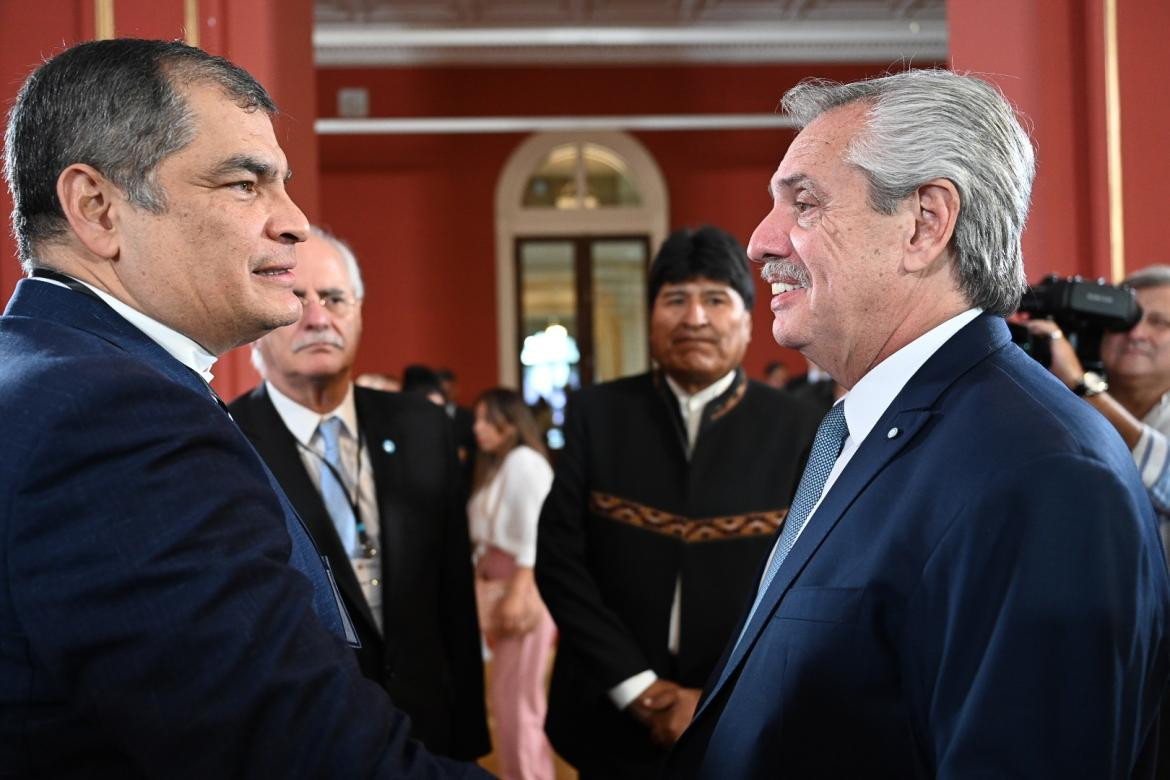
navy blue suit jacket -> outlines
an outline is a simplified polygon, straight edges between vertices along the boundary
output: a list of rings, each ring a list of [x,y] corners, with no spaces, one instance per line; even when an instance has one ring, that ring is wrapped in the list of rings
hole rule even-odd
[[[442,776],[466,771],[432,758],[407,738],[408,722],[377,687],[362,677],[340,633],[340,613],[321,560],[295,514],[261,461],[201,379],[96,298],[34,279],[21,282],[0,323],[0,442],[0,706],[0,776],[311,777]]]
[[[769,588],[739,647],[717,667],[691,725],[674,748],[667,774],[679,777],[919,777],[1151,777],[1159,700],[1168,676],[1167,617],[1170,591],[1149,501],[1123,443],[1105,420],[1010,343],[1002,319],[983,315],[965,327],[930,358],[898,395],[831,488]]]

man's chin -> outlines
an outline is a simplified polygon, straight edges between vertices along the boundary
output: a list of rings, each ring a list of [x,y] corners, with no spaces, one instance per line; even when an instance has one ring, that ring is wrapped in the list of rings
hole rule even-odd
[[[793,331],[793,329],[784,325],[778,319],[773,322],[772,329],[772,334],[775,341],[779,346],[790,349],[798,350],[802,350],[808,345],[809,341]]]

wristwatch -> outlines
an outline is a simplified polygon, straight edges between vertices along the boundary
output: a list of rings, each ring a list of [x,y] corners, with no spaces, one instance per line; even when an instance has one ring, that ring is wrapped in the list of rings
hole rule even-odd
[[[1108,389],[1108,383],[1102,375],[1092,371],[1088,371],[1083,374],[1081,381],[1073,388],[1073,392],[1078,396],[1089,398],[1104,392]]]

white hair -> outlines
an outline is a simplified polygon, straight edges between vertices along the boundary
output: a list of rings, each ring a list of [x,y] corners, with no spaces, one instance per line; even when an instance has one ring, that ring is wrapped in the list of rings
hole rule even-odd
[[[866,127],[851,141],[846,160],[867,174],[872,209],[889,215],[922,184],[938,178],[950,180],[959,192],[960,208],[952,241],[959,289],[971,304],[1001,316],[1015,311],[1026,285],[1020,241],[1026,222],[1035,170],[1034,149],[1012,106],[996,88],[981,79],[940,69],[919,69],[847,84],[809,79],[792,88],[782,99],[782,108],[802,128],[830,109],[857,102],[867,103]]]
[[[355,298],[359,300],[364,300],[364,286],[359,265],[355,255],[347,243],[322,228],[312,225],[310,229],[311,234],[329,243],[340,254],[344,261],[349,275]]]

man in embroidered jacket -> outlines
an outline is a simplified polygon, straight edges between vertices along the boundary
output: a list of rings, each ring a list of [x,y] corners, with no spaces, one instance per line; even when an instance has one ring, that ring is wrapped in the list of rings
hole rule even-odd
[[[666,750],[690,720],[700,688],[713,668],[759,576],[759,568],[786,513],[817,420],[810,410],[783,392],[747,379],[739,365],[750,338],[753,286],[744,251],[734,238],[714,227],[674,232],[654,259],[649,277],[650,347],[657,370],[591,387],[574,394],[565,423],[566,445],[558,461],[555,482],[541,514],[536,571],[539,588],[561,632],[545,728],[558,752],[577,767],[583,778],[654,777]],[[768,464],[766,479],[748,476],[752,462]]]

